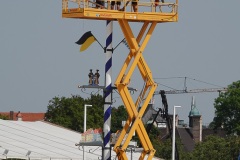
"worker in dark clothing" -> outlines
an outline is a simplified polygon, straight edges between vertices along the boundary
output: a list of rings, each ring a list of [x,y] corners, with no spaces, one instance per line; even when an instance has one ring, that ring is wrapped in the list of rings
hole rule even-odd
[[[104,8],[104,1],[102,0],[96,0],[96,8],[99,9],[99,8],[102,9]]]

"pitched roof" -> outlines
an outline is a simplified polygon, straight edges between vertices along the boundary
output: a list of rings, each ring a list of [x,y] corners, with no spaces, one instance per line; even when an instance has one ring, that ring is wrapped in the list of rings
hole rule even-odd
[[[37,113],[21,112],[12,112],[12,111],[10,112],[0,112],[0,116],[1,115],[7,116],[10,120],[15,120],[16,122],[19,113],[21,114],[22,121],[39,121],[44,120],[45,114],[46,113]],[[12,119],[11,117],[11,112],[14,113],[12,115]]]
[[[143,115],[142,120],[144,124],[147,124],[149,120],[152,120],[155,116],[157,113],[156,109],[154,109],[153,104],[148,104],[148,105]],[[167,121],[163,118],[162,118],[161,114],[159,114],[156,119],[157,124],[158,123],[161,122],[165,122]]]
[[[177,131],[180,138],[183,144],[184,148],[185,151],[189,152],[193,151],[195,144],[195,143],[191,134],[190,133],[189,128],[177,128]]]

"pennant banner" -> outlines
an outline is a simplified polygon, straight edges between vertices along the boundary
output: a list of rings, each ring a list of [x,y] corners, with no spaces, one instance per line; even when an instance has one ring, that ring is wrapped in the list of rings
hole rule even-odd
[[[85,51],[92,43],[96,41],[96,40],[92,33],[90,32],[92,31],[89,31],[85,33],[84,34],[77,42],[74,42],[79,45],[81,45],[80,50],[80,52]]]

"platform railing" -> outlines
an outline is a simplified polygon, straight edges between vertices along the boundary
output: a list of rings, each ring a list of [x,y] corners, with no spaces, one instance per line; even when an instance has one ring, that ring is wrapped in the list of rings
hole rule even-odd
[[[136,12],[148,12],[161,13],[177,13],[178,9],[178,0],[167,0],[169,1],[163,0],[139,0],[134,2],[138,3],[137,4],[138,11]],[[111,2],[112,1],[101,0],[99,1],[103,1],[104,6],[101,6],[96,3],[96,0],[62,0],[62,8],[64,12],[68,12],[69,10],[73,11],[79,11],[85,9],[91,8],[96,9],[107,9],[107,4],[110,4]],[[122,2],[121,3],[120,10],[118,11],[130,12],[134,12],[133,9],[132,4],[132,0],[115,0],[115,4],[118,1]]]

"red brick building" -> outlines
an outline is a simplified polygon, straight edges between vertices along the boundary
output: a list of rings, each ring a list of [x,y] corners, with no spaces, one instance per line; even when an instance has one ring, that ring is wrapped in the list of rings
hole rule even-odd
[[[46,113],[36,113],[22,112],[18,111],[20,112],[9,111],[11,112],[0,112],[0,115],[3,115],[8,117],[10,121],[11,120],[18,121],[16,120],[25,121],[39,121],[44,120],[45,114]]]

